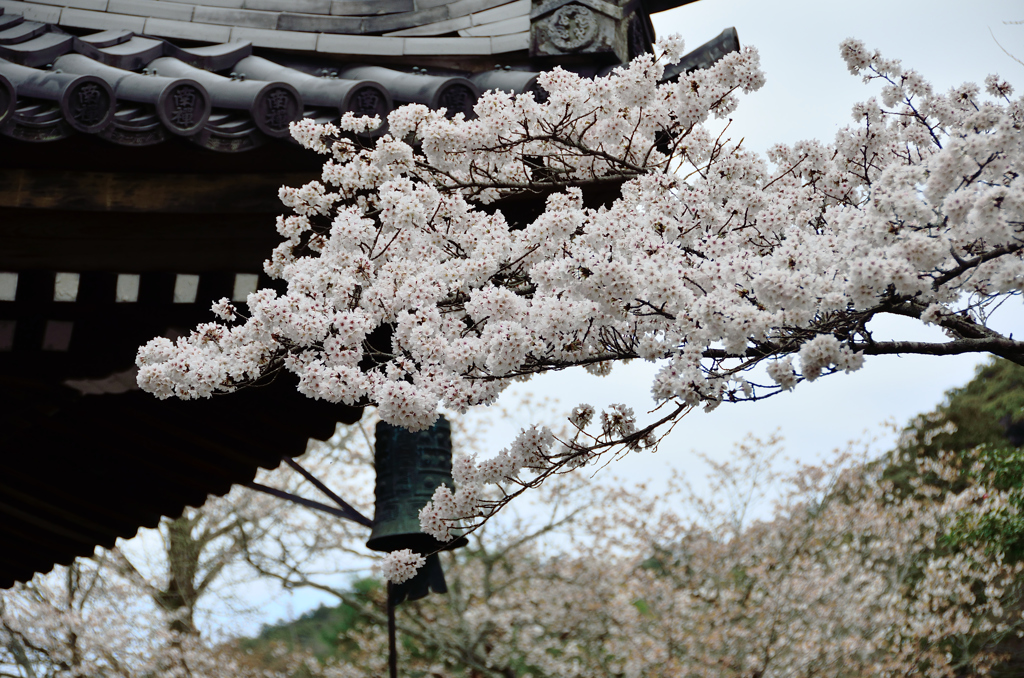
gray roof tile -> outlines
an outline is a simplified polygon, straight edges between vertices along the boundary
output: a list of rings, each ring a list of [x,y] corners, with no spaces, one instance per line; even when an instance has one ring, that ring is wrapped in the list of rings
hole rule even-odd
[[[22,43],[7,45],[0,45],[0,58],[6,59],[16,64],[31,67],[38,67],[51,63],[57,57],[71,50],[73,46],[73,36],[60,32],[47,32]]]
[[[414,11],[416,8],[413,0],[332,0],[331,14],[347,16],[365,16]]]
[[[363,31],[367,33],[374,33],[398,30],[428,23],[432,23],[445,20],[451,17],[446,6],[382,16],[368,17],[363,20]]]
[[[357,34],[362,32],[363,17],[333,16],[316,14],[282,13],[278,16],[277,29],[287,31],[301,31],[313,33],[336,33]]]
[[[144,33],[153,36],[175,38],[208,42],[225,42],[230,40],[230,27],[179,21],[156,18],[148,18],[145,23]]]
[[[410,36],[435,36],[458,31],[472,26],[472,19],[468,16],[464,16],[433,23],[421,25],[384,34],[387,36],[399,37]]]
[[[270,82],[251,80],[238,80],[221,76],[189,65],[177,59],[167,57],[153,60],[150,65],[162,75],[192,79],[202,84],[208,91],[215,107],[246,112],[261,132],[272,137],[288,137],[288,123],[302,118],[303,109],[301,96],[293,86],[283,81]]]
[[[411,37],[405,39],[405,55],[457,55],[468,54],[487,55],[491,54],[491,43],[489,38],[433,38]]]
[[[128,70],[137,70],[142,68],[155,58],[163,55],[165,48],[163,41],[139,37],[133,37],[127,41],[97,50],[97,54],[87,55],[105,64]]]
[[[108,0],[108,11],[123,14],[145,17],[161,18],[185,21],[191,21],[194,5],[171,2],[162,2],[155,0]]]
[[[63,26],[101,30],[108,29],[123,29],[135,32],[142,32],[145,22],[145,18],[140,16],[131,16],[106,12],[91,11],[72,8],[66,8],[62,10],[59,23]]]
[[[196,47],[182,48],[170,43],[165,43],[164,55],[178,59],[191,66],[213,72],[218,72],[227,70],[240,60],[252,54],[252,44],[246,41],[241,41]]]
[[[271,11],[316,14],[331,14],[332,0],[243,0],[243,7],[247,9]]]
[[[368,36],[320,34],[317,41],[317,51],[324,53],[362,55],[387,55],[400,56],[404,54],[404,39]]]
[[[195,23],[224,25],[251,28],[259,28],[271,30],[277,28],[278,14],[273,12],[269,12],[239,9],[208,7],[200,5],[195,8],[192,19]]]
[[[491,54],[500,54],[528,49],[530,44],[530,31],[520,33],[491,37]]]
[[[157,75],[142,75],[105,65],[79,54],[68,54],[57,59],[53,67],[68,73],[75,73],[100,77],[114,89],[119,105],[124,101],[140,103],[145,105],[134,107],[120,105],[114,121],[114,126],[127,127],[122,111],[133,109],[139,112],[137,118],[146,120],[148,128],[158,120],[168,132],[183,136],[193,136],[205,126],[211,111],[211,98],[203,86],[194,80],[170,78]]]
[[[236,27],[231,29],[231,41],[248,41],[257,47],[309,51],[316,51],[317,35],[312,33],[281,30],[268,30],[253,28]]]
[[[531,9],[531,0],[517,0],[497,7],[473,13],[470,15],[474,25],[479,25],[521,16],[529,16]]]
[[[105,11],[107,8],[107,0],[35,0],[38,4],[59,6],[98,11]]]
[[[112,30],[106,30],[86,36],[79,37],[76,42],[76,50],[78,47],[78,43],[83,43],[97,49],[118,45],[128,41],[134,36],[131,31],[120,29],[114,29]]]
[[[26,21],[22,21],[13,26],[7,27],[0,29],[0,45],[9,44],[15,44],[26,41],[39,35],[49,30],[47,24],[38,22]]]
[[[496,36],[507,35],[515,33],[528,32],[530,28],[530,20],[529,16],[522,16],[489,23],[476,25],[470,28],[458,31],[463,37],[485,36]]]
[[[100,132],[112,122],[116,105],[113,89],[102,79],[92,75],[81,75],[56,71],[46,71],[27,66],[0,62],[4,75],[14,83],[20,97],[30,97],[58,110],[58,127],[63,125],[88,134]],[[20,109],[14,116],[15,125],[26,117]],[[57,135],[67,135],[62,131],[57,131]],[[50,32],[47,36],[57,35]],[[25,121],[30,124],[36,121]]]
[[[0,8],[0,30],[7,30],[25,21],[24,16],[4,13],[4,9]]]
[[[290,83],[300,92],[306,105],[334,109],[339,114],[349,111],[362,115],[386,117],[393,107],[393,100],[388,90],[383,84],[370,80],[350,80],[333,77],[318,77],[287,67],[257,56],[249,56],[235,65],[234,70],[252,79],[267,80],[282,80]]]
[[[243,4],[243,0],[202,0],[202,4],[208,6],[224,7],[238,9],[242,8]],[[191,4],[197,4],[197,0],[158,0],[162,2],[169,2]]]
[[[0,0],[0,8],[4,8],[8,12],[16,13],[24,17],[25,19],[47,23],[55,23],[59,20],[60,14],[60,7],[22,2],[17,0]]]
[[[449,15],[453,17],[466,15],[496,8],[508,4],[507,0],[456,0],[447,5]]]

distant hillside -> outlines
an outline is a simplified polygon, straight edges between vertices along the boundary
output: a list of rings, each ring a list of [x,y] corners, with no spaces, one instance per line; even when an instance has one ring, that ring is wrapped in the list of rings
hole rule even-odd
[[[272,663],[269,657],[272,647],[279,644],[291,649],[302,649],[312,652],[320,661],[332,656],[344,656],[354,644],[345,638],[348,633],[359,628],[363,623],[356,609],[346,603],[334,607],[321,606],[303,614],[293,621],[281,621],[273,625],[264,625],[256,638],[244,639],[240,645],[244,650],[265,656],[268,664]],[[357,597],[365,599],[370,592],[380,588],[380,582],[370,579],[362,579],[352,583],[352,591]]]
[[[1024,441],[1024,367],[1003,359],[996,359],[979,366],[974,378],[965,386],[948,391],[943,402],[931,412],[917,416],[908,425],[906,431],[914,439],[911,446],[921,453],[934,454],[939,450],[964,451],[983,445],[998,448],[1019,447]],[[950,423],[956,428],[954,432],[943,431]]]
[[[944,482],[928,476],[928,482],[959,493],[971,480],[985,487],[1011,492],[1011,502],[1020,513],[1020,517],[1011,512],[969,528],[951,527],[948,546],[970,543],[983,543],[1000,550],[1012,561],[1024,559],[1024,447],[1024,367],[1002,359],[995,359],[978,367],[975,377],[965,385],[947,392],[943,401],[932,411],[914,417],[904,430],[897,448],[879,460],[885,466],[884,475],[894,482],[898,492],[913,492],[919,460],[933,458],[942,453],[952,453],[959,458],[962,469],[959,478]]]

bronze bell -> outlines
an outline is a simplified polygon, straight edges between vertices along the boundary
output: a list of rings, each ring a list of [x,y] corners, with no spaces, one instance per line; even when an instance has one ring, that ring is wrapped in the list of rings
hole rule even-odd
[[[420,531],[419,512],[431,499],[436,488],[443,483],[454,490],[450,424],[442,417],[426,431],[413,432],[382,422],[378,423],[376,429],[375,458],[376,479],[375,490],[375,510],[372,531],[366,546],[373,550],[388,552],[404,549],[428,555],[426,564],[413,579],[393,587],[393,604],[423,598],[431,592],[445,593],[447,589],[439,559],[435,552],[465,546],[469,541],[461,537],[446,544]]]

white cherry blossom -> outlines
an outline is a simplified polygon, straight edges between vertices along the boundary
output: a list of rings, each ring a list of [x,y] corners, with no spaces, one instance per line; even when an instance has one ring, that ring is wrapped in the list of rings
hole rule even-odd
[[[650,426],[635,425],[625,406],[600,416],[601,430],[591,431],[581,408],[574,437],[560,442],[540,428],[528,428],[507,451],[463,473],[477,479],[466,486],[497,484],[513,488],[497,504],[468,489],[424,513],[424,529],[442,536],[449,518],[484,519],[520,490],[607,451],[649,447],[690,408],[763,398],[831,373],[857,370],[868,356],[883,354],[988,352],[1024,362],[1024,344],[987,327],[988,310],[1024,290],[1024,101],[998,76],[938,94],[920,75],[850,39],[840,49],[851,72],[880,87],[879,95],[853,107],[853,121],[829,144],[813,141],[773,147],[764,159],[705,126],[709,119],[728,117],[744,94],[764,84],[756,50],[747,47],[710,67],[661,84],[664,63],[647,54],[601,78],[590,79],[556,68],[538,78],[547,98],[488,91],[469,116],[446,117],[419,104],[398,108],[388,118],[388,132],[365,148],[348,136],[372,125],[348,117],[340,127],[299,122],[292,129],[299,143],[328,157],[320,180],[280,191],[281,201],[295,213],[277,222],[284,241],[266,261],[266,272],[284,281],[284,291],[261,290],[249,296],[246,313],[218,301],[213,310],[225,322],[204,324],[177,340],[155,339],[138,351],[139,385],[160,397],[198,398],[237,388],[284,370],[294,373],[305,395],[353,405],[375,404],[382,419],[413,430],[427,428],[443,406],[458,412],[492,403],[511,382],[542,372],[577,366],[605,375],[613,363],[640,358],[660,364],[650,389],[667,414]],[[897,314],[942,327],[946,342],[887,341],[873,337],[867,323],[879,314]],[[764,363],[770,382],[757,384],[746,373]],[[677,58],[682,46],[675,40],[663,47],[667,58]]]

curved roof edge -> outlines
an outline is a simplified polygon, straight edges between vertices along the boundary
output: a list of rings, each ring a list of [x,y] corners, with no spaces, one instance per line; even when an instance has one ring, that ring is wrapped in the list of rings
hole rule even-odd
[[[275,138],[288,141],[288,124],[304,117],[323,122],[334,121],[347,112],[385,118],[396,104],[417,103],[469,116],[482,90],[498,88],[519,93],[535,89],[538,73],[505,67],[479,73],[415,67],[408,71],[356,62],[341,63],[269,51],[274,60],[253,55],[253,43],[240,41],[186,48],[165,39],[139,35],[128,29],[109,29],[80,36],[68,34],[58,26],[34,21],[0,8],[0,134],[27,142],[52,142],[79,133],[93,134],[124,146],[151,146],[177,136],[215,152],[239,152],[256,148]],[[27,4],[12,0],[0,0],[8,4]],[[349,42],[361,36],[346,36]]]
[[[0,8],[23,16],[28,20],[71,29],[126,30],[151,37],[211,43],[246,41],[258,47],[334,55],[371,56],[477,56],[502,54],[529,49],[531,0],[456,0],[452,3],[427,0],[203,0],[208,5],[168,0],[0,0]]]

